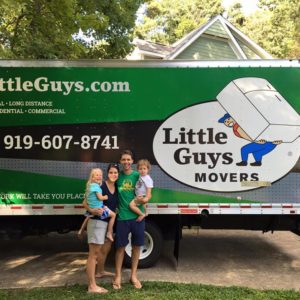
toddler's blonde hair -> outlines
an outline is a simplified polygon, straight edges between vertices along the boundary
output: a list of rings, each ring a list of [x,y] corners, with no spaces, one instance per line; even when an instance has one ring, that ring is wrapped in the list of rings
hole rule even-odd
[[[137,165],[137,169],[141,166],[145,165],[148,169],[150,172],[151,166],[151,165],[148,159],[140,159],[139,161],[138,159]]]
[[[99,168],[93,168],[90,173],[88,180],[86,184],[86,191],[85,193],[86,197],[87,197],[90,191],[90,186],[92,182],[92,179],[94,175],[96,172],[100,172],[103,177],[103,171]],[[101,187],[102,183],[102,179],[99,184]]]

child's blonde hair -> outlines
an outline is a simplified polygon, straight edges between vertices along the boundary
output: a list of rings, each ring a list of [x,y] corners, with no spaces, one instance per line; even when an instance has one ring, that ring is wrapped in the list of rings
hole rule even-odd
[[[140,159],[139,161],[138,159],[137,165],[137,169],[141,166],[145,165],[148,169],[150,172],[151,166],[151,165],[149,161],[150,160],[144,159]]]
[[[94,175],[96,172],[100,172],[103,177],[103,171],[99,168],[93,168],[90,173],[89,178],[86,184],[86,197],[87,197],[90,191],[90,186],[92,182],[92,179]],[[101,187],[102,183],[102,179],[99,184]]]

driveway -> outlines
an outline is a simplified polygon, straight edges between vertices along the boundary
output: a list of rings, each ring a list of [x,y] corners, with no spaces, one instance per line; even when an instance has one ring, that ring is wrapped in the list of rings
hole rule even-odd
[[[259,232],[228,230],[193,230],[184,230],[180,248],[180,254],[178,266],[172,255],[174,245],[170,242],[166,242],[161,258],[155,266],[150,269],[139,270],[140,280],[147,280],[198,283],[227,286],[244,286],[261,289],[293,289],[300,290],[300,237],[288,232],[279,232],[263,234]],[[1,268],[0,283],[0,288],[50,286],[60,286],[72,284],[86,284],[85,267],[87,255],[87,247],[85,242],[79,241],[74,233],[61,235],[55,234],[39,237],[28,237],[18,241],[0,241],[1,256],[0,263]],[[114,259],[112,250],[107,263],[107,270],[113,271],[113,265]],[[129,269],[124,269],[124,281],[129,280]],[[102,279],[108,283],[112,279],[108,279]]]

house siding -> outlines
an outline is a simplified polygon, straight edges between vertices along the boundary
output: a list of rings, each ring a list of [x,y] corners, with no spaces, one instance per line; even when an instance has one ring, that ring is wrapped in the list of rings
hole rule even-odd
[[[201,36],[201,37],[188,47],[175,58],[178,59],[186,59],[205,60],[234,59],[238,59],[237,56],[229,45],[227,40],[223,41]]]
[[[205,32],[205,34],[207,34],[218,37],[225,38],[229,38],[229,36],[226,31],[224,27],[221,23],[220,21],[215,21]]]

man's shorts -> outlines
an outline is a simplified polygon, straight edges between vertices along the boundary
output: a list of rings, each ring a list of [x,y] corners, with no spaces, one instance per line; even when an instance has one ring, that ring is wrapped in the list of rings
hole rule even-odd
[[[87,232],[88,240],[88,244],[92,243],[95,244],[103,245],[105,241],[105,239],[107,228],[108,223],[104,221],[92,219],[89,219],[87,226]]]
[[[145,219],[140,222],[137,222],[136,219],[132,219],[134,220],[117,220],[116,225],[116,229],[115,244],[116,248],[125,247],[128,245],[129,241],[128,237],[130,232],[131,234],[131,244],[134,246],[143,246],[144,244]]]

